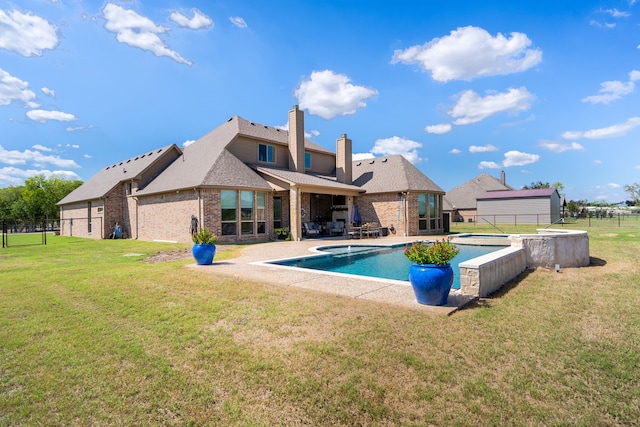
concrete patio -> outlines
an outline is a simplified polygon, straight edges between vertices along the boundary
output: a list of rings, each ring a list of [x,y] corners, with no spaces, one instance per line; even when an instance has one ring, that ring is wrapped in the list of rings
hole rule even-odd
[[[412,288],[408,282],[336,273],[321,272],[315,270],[264,264],[266,261],[312,255],[315,247],[334,245],[390,245],[415,241],[418,237],[403,237],[389,236],[375,239],[347,240],[341,238],[309,239],[298,241],[277,241],[246,246],[241,251],[240,257],[214,263],[208,266],[192,264],[186,266],[204,274],[221,275],[283,287],[291,287],[359,299],[394,305],[426,313],[449,315],[477,298],[464,295],[455,290],[450,293],[447,304],[443,306],[430,306],[417,304]],[[426,236],[422,239],[435,239],[443,236]]]

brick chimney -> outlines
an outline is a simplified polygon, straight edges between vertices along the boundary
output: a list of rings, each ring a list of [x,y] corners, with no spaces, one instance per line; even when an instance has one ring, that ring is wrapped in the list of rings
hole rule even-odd
[[[506,179],[505,172],[501,170],[500,181],[503,186],[506,186]]]
[[[305,168],[304,127],[304,112],[298,109],[298,105],[294,105],[292,110],[289,111],[288,120],[289,129],[288,134],[289,162],[289,170],[305,173]]]
[[[342,134],[341,138],[336,140],[336,177],[338,182],[346,184],[352,184],[352,140],[347,138],[347,134]]]

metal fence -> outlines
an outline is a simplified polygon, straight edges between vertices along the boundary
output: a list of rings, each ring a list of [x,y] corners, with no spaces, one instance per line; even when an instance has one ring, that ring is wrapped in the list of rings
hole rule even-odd
[[[462,226],[463,222],[465,227],[469,225],[480,226],[484,225],[497,226],[509,226],[532,225],[539,227],[543,227],[551,225],[566,226],[579,223],[580,225],[588,227],[611,226],[616,226],[620,227],[631,226],[635,227],[640,225],[640,214],[636,213],[623,214],[610,213],[606,214],[597,214],[574,217],[568,216],[552,222],[549,214],[521,214],[479,215],[459,217],[452,221],[451,226],[452,230],[457,226]]]
[[[42,245],[46,245],[47,233],[59,233],[59,220],[29,221],[2,220],[2,247],[5,248],[19,246]]]

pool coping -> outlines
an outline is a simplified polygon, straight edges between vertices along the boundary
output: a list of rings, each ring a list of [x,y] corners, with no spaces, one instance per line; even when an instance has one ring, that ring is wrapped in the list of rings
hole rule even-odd
[[[422,236],[398,237],[394,236],[364,241],[357,241],[339,238],[322,240],[310,239],[298,241],[277,241],[250,245],[242,249],[238,258],[218,262],[214,260],[213,265],[203,266],[190,263],[187,267],[206,274],[236,278],[263,283],[280,287],[288,287],[374,302],[394,305],[426,313],[450,315],[478,298],[462,294],[457,290],[451,291],[447,304],[442,306],[428,306],[417,303],[411,286],[408,282],[353,275],[342,273],[327,272],[272,264],[267,263],[271,261],[317,255],[317,247],[341,245],[364,245],[395,246],[419,240],[433,240],[443,236]]]

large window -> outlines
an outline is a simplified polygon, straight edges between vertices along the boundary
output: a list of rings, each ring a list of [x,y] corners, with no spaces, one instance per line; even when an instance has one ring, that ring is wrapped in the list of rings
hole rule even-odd
[[[237,235],[237,191],[233,190],[221,190],[221,203],[222,235]]]
[[[429,194],[429,211],[430,225],[430,229],[433,230],[440,228],[440,223],[439,216],[436,214],[439,210],[439,202],[440,196],[433,194]]]
[[[436,230],[441,228],[441,219],[439,214],[441,209],[441,196],[434,194],[418,194],[419,230]]]
[[[262,234],[266,233],[266,193],[262,192],[227,190],[221,190],[221,205],[222,235],[245,235]]]
[[[427,230],[427,203],[426,198],[427,200],[427,194],[418,194],[418,204],[419,230]]]
[[[263,192],[256,192],[256,219],[257,233],[262,234],[266,233],[266,194]]]
[[[259,144],[258,151],[259,151],[258,156],[258,160],[262,162],[274,163],[275,162],[274,155],[275,149],[273,146],[264,144]]]
[[[251,191],[241,191],[241,234],[253,234],[254,218],[254,193]]]
[[[280,197],[274,197],[273,200],[273,227],[276,228],[281,228],[282,226],[282,198]]]

